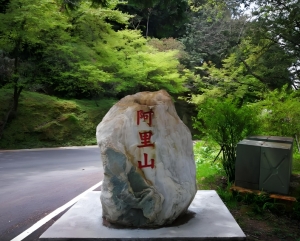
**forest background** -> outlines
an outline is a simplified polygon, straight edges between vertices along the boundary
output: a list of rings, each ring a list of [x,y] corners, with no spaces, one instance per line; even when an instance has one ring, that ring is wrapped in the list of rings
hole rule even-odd
[[[78,0],[0,0],[0,149],[95,144],[95,128],[110,107],[120,98],[141,91],[167,90],[173,97],[179,115],[192,131],[195,139],[203,139],[207,137],[214,140],[221,148],[224,157],[234,159],[236,143],[249,134],[291,136],[295,138],[295,150],[299,149],[298,137],[300,133],[299,79],[300,31],[299,1],[257,0],[250,1],[224,0],[131,0],[125,1],[105,0],[82,1]],[[230,168],[226,173],[230,178]]]

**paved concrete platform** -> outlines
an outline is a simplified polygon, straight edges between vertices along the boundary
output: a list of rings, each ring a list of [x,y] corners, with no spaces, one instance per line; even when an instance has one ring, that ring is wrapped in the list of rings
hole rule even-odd
[[[150,241],[155,240],[175,240],[179,241],[190,240],[247,240],[245,235],[215,191],[211,190],[198,191],[186,214],[180,217],[170,226],[154,229],[131,229],[105,224],[102,218],[102,209],[100,199],[100,191],[94,191],[89,193],[80,200],[44,233],[40,238],[41,241],[67,241],[74,240],[78,241],[85,240],[108,240],[112,241],[121,240],[131,241],[144,240]]]

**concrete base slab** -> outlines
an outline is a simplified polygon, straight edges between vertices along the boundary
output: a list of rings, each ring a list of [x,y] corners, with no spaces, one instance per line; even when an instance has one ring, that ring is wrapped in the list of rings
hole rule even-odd
[[[198,191],[186,214],[180,217],[170,226],[153,229],[131,229],[105,223],[102,217],[102,210],[99,191],[94,191],[89,193],[80,200],[44,233],[40,238],[41,241],[49,241],[53,240],[58,241],[74,240],[78,241],[83,240],[108,240],[112,241],[119,240],[129,240],[133,241],[138,240],[179,240],[177,241],[189,240],[247,240],[245,235],[215,191],[211,190]]]

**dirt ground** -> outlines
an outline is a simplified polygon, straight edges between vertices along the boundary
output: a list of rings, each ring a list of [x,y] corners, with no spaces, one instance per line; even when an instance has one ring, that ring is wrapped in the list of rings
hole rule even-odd
[[[259,240],[264,241],[281,241],[285,240],[290,241],[300,241],[300,205],[295,202],[285,202],[275,201],[276,205],[271,202],[267,203],[270,205],[270,209],[260,203],[251,202],[245,203],[245,200],[239,200],[236,202],[232,203],[232,201],[227,202],[226,205],[246,235],[248,241],[255,241]],[[291,179],[290,190],[290,195],[296,197],[299,202],[300,198],[300,175],[293,175]],[[219,179],[219,185],[222,181],[224,189],[226,185],[225,177]],[[295,205],[298,205],[298,209],[295,211]]]
[[[280,241],[284,240],[293,241],[300,241],[300,221],[292,218],[284,214],[275,214],[269,211],[266,211],[262,214],[257,214],[252,211],[247,205],[240,205],[235,208],[229,208],[232,214],[244,232],[247,237],[247,240],[255,241],[259,240],[266,241]]]

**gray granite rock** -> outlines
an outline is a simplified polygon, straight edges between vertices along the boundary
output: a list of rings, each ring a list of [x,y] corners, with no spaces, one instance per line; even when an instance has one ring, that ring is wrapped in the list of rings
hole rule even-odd
[[[104,169],[104,178],[102,187],[101,198],[103,216],[107,221],[127,226],[140,227],[155,227],[171,223],[181,214],[185,212],[196,194],[195,166],[192,141],[190,132],[177,115],[172,99],[165,90],[155,92],[141,92],[124,98],[112,107],[98,126],[96,134],[102,157]]]

